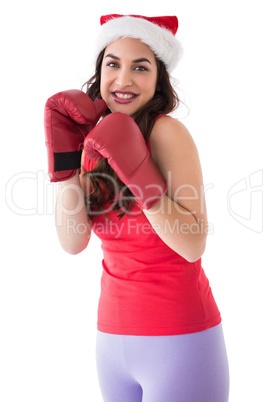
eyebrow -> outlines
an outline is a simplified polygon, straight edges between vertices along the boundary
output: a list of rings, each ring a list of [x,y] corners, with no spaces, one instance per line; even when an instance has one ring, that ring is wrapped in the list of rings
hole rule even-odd
[[[135,63],[148,62],[150,65],[151,63],[147,58],[143,57],[142,58],[136,59],[131,62]],[[109,57],[114,59],[116,60],[120,60],[120,58],[112,54],[108,54],[104,57],[106,58]]]

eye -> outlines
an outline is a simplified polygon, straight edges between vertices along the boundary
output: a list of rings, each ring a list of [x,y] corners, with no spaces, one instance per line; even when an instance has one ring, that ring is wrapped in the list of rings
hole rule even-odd
[[[113,68],[118,68],[119,67],[118,63],[114,62],[111,62],[107,63],[107,66]]]
[[[143,72],[144,71],[148,71],[148,69],[144,66],[138,66],[134,67],[135,72],[136,71],[140,71]]]

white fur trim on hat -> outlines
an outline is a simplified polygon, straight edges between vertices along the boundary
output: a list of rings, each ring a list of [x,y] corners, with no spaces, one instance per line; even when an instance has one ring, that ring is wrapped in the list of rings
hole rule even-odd
[[[171,72],[175,67],[182,55],[182,48],[180,43],[169,30],[158,25],[141,18],[127,16],[112,19],[102,25],[99,36],[97,40],[97,53],[99,54],[110,43],[118,39],[127,37],[139,39],[144,43],[148,45],[158,58],[163,61],[168,71]]]

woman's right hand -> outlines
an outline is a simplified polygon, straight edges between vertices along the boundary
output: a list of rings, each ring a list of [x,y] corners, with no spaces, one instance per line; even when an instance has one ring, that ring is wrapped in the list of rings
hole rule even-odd
[[[95,126],[107,107],[106,103],[102,100],[97,100],[94,102],[83,91],[74,89],[57,93],[48,99],[45,106],[45,129],[46,143],[48,155],[48,163],[49,177],[51,182],[57,182],[66,180],[75,175],[77,169],[80,169],[80,162],[84,139],[91,129]]]

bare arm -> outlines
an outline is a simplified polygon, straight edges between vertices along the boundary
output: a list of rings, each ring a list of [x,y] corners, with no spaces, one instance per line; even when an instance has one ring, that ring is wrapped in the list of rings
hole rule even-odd
[[[163,117],[157,121],[151,135],[150,141],[152,156],[156,164],[162,173],[168,185],[168,192],[159,202],[150,209],[144,212],[150,222],[153,226],[160,237],[168,246],[189,261],[195,261],[200,258],[205,249],[207,232],[207,218],[203,185],[202,173],[197,150],[193,140],[185,126],[180,122],[174,119],[167,117]]]
[[[84,200],[83,181],[83,167],[79,178],[78,171],[75,176],[68,180],[60,182],[57,195],[55,215],[55,220],[58,237],[63,249],[68,253],[73,254],[77,254],[83,251],[87,247],[91,234],[91,221],[88,217]]]

